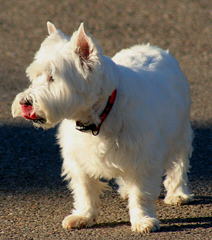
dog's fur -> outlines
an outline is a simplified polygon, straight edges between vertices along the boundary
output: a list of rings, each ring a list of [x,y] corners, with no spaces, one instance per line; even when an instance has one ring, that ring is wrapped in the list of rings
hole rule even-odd
[[[98,213],[99,196],[105,185],[99,181],[100,176],[107,179],[116,178],[118,182],[121,196],[128,199],[128,205],[132,230],[144,233],[159,229],[159,222],[155,216],[154,202],[159,195],[162,176],[167,175],[164,184],[167,192],[164,203],[171,204],[179,204],[187,202],[191,197],[187,184],[187,173],[189,166],[189,160],[192,150],[192,132],[189,119],[190,105],[190,97],[188,83],[177,62],[168,51],[149,45],[137,45],[119,52],[111,59],[103,55],[102,50],[90,35],[86,34],[82,23],[76,32],[70,38],[55,28],[53,24],[47,23],[49,35],[44,41],[33,62],[25,71],[31,82],[30,87],[16,96],[12,106],[13,117],[22,115],[20,101],[31,99],[34,112],[43,118],[45,122],[34,123],[37,127],[50,128],[61,122],[58,134],[58,139],[61,149],[63,160],[63,175],[68,181],[74,197],[74,208],[71,214],[64,219],[62,224],[65,229],[92,225],[95,221]],[[101,127],[99,135],[95,136],[90,132],[81,132],[75,129],[75,122],[79,120],[84,123],[99,123],[99,116],[106,104],[108,98],[114,89],[117,89],[117,97],[111,111]]]

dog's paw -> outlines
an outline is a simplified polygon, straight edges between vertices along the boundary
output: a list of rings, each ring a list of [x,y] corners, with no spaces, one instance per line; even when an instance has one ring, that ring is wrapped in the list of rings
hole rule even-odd
[[[62,222],[62,227],[65,229],[70,230],[68,229],[79,228],[88,227],[93,225],[94,223],[95,225],[95,219],[93,218],[89,218],[84,216],[76,215],[69,215],[67,216],[66,216]]]
[[[132,223],[131,230],[134,232],[138,232],[144,234],[145,234],[156,231],[160,229],[159,221],[155,218],[145,217],[140,220],[140,221]]]
[[[165,197],[164,201],[166,204],[173,205],[182,205],[187,203],[191,201],[193,197],[193,195],[191,194],[182,194],[178,195],[170,195]]]

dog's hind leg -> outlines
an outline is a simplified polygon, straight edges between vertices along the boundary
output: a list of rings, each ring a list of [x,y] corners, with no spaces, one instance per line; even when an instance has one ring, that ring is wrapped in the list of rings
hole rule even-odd
[[[184,131],[182,132],[184,133],[180,139],[179,138],[180,148],[175,153],[174,155],[170,156],[168,156],[172,158],[171,162],[168,163],[168,166],[166,170],[166,178],[164,182],[164,185],[166,189],[167,193],[164,202],[167,204],[175,204],[180,205],[185,203],[192,199],[193,194],[192,196],[188,187],[188,180],[187,173],[189,169],[189,157],[191,156],[192,150],[192,131],[190,125],[188,125],[189,127]]]

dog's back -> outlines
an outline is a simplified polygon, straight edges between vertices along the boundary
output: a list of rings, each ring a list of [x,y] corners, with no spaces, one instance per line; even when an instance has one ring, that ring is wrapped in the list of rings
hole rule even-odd
[[[111,59],[119,66],[119,70],[121,74],[121,78],[124,94],[124,95],[133,101],[137,101],[133,110],[134,114],[137,110],[137,107],[141,109],[141,116],[139,119],[143,119],[142,114],[149,123],[153,119],[157,119],[158,123],[154,122],[157,126],[160,118],[163,123],[167,121],[166,128],[169,126],[168,122],[172,124],[181,124],[180,121],[185,121],[185,118],[189,119],[190,103],[189,87],[188,82],[179,65],[176,59],[170,54],[168,50],[163,50],[157,47],[148,45],[136,45],[130,48],[121,50]],[[156,116],[158,111],[158,116]]]

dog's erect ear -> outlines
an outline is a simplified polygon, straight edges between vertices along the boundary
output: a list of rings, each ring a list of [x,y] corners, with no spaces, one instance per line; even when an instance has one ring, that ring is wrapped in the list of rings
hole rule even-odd
[[[97,48],[97,45],[91,37],[85,33],[84,26],[83,22],[82,24],[81,22],[79,29],[75,33],[72,39],[73,43],[71,44],[74,44],[75,52],[78,56],[80,61],[81,66],[85,72],[87,70],[92,71],[93,68],[98,60],[98,53],[100,50],[98,46]]]
[[[91,39],[85,32],[84,28],[84,24],[82,23],[81,23],[77,32],[76,41],[76,52],[79,56],[82,61],[84,61],[88,60],[90,55],[93,51],[94,50],[94,46]]]
[[[77,33],[77,37],[76,42],[77,47],[76,52],[82,60],[86,60],[88,59],[90,54],[92,50],[92,48],[89,37],[87,36],[84,30],[84,25],[85,24],[81,23]]]
[[[56,32],[57,30],[55,26],[55,25],[48,21],[47,24],[47,28],[49,36],[50,35]]]
[[[98,65],[100,58],[100,56],[102,53],[100,48],[96,42],[90,35],[85,32],[83,23],[81,23],[78,30],[75,32],[71,38],[71,45],[74,52],[77,56],[77,58],[79,65],[77,63],[77,65],[81,71],[84,77],[87,77],[89,73],[93,71],[96,66]]]

